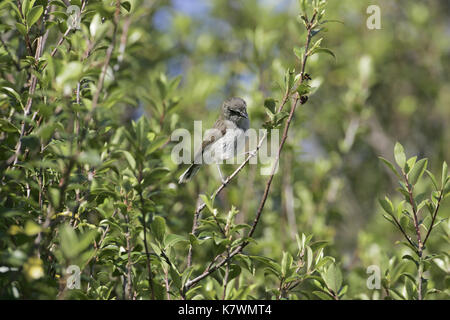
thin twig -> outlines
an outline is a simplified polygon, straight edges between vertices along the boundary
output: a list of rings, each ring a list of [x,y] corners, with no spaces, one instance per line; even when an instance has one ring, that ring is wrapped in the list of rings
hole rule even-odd
[[[125,235],[127,248],[126,247],[127,253],[127,262],[126,266],[127,272],[127,300],[131,300],[132,298],[132,276],[131,272],[132,267],[131,254],[130,234],[128,230]],[[128,223],[128,218],[127,220],[127,225]]]
[[[225,300],[226,296],[226,292],[228,284],[229,273],[230,269],[230,251],[228,247],[227,252],[227,259],[228,261],[226,265],[224,278],[223,281],[223,291],[222,300]]]
[[[153,285],[153,274],[151,266],[150,253],[147,242],[147,224],[146,219],[147,215],[145,210],[143,194],[142,195],[142,190],[139,190],[139,194],[143,219],[143,224],[144,246],[146,257],[147,270],[148,274],[148,279],[151,296],[154,301],[155,297]],[[138,180],[138,184],[141,185],[143,177],[142,171],[142,167],[140,167],[139,172]]]
[[[255,156],[261,147],[267,135],[266,133],[265,133],[258,143],[258,145],[254,151],[248,155],[244,162],[229,176],[224,180],[217,190],[216,190],[211,198],[212,199],[222,191],[229,183],[247,164],[253,156]],[[203,201],[197,208],[195,212],[195,213],[199,213],[200,212],[205,208],[206,205]]]
[[[273,165],[271,173],[267,181],[263,196],[260,202],[255,218],[249,233],[248,232],[248,237],[252,236],[255,230],[266,202],[269,192],[273,178],[277,169],[282,149],[284,145],[287,138],[288,131],[299,99],[299,97],[297,97],[292,105],[290,113],[284,130],[283,135],[276,159]]]
[[[303,100],[299,94],[296,91],[293,95],[294,100],[288,117],[286,121],[284,132],[272,170],[268,180],[253,223],[247,237],[248,238],[252,237],[253,234],[259,221],[268,196],[272,181],[278,165],[282,149],[286,141],[290,125],[297,105],[299,101],[303,104],[308,100]],[[191,287],[214,272],[221,267],[236,255],[242,252],[245,246],[249,245],[249,241],[244,241],[224,259],[222,261],[210,268],[209,267],[201,274],[195,278],[186,282],[185,285],[185,291]],[[307,29],[307,42],[304,47],[308,49],[312,36],[311,32],[314,26],[313,22],[315,18],[315,13],[309,23]],[[250,157],[248,157],[244,163],[229,177],[225,181],[214,195],[221,191],[227,184],[230,178],[235,177],[248,161]],[[307,51],[305,51],[302,62],[301,75],[298,81],[298,86],[300,86],[304,80],[304,74],[307,58]],[[285,95],[278,110],[281,111],[288,100],[290,93],[287,89]],[[205,203],[197,208],[196,212],[201,211],[206,205]]]
[[[422,256],[423,246],[421,239],[420,225],[419,224],[418,218],[418,214],[415,202],[413,198],[413,187],[409,182],[407,175],[404,173],[403,175],[407,186],[409,198],[409,201],[412,208],[413,214],[413,221],[416,233],[418,244],[418,254],[420,258]]]
[[[395,223],[404,236],[411,245],[412,247],[416,247],[416,244],[414,244],[410,236],[408,235],[399,222],[396,218],[396,217],[392,215],[392,217]]]
[[[249,154],[245,160],[231,175],[226,178],[215,192],[211,198],[212,199],[222,191],[228,184],[247,164],[254,155],[258,152],[262,145],[268,133],[265,133],[259,142],[256,148],[253,152]],[[194,218],[193,225],[191,232],[194,236],[198,226],[198,220],[201,212],[205,207],[206,205],[203,201],[197,208],[194,214]],[[192,263],[192,251],[193,249],[192,244],[190,244],[188,253],[187,264],[188,269]]]
[[[25,35],[24,34],[26,46],[29,54],[29,56],[33,56],[33,52],[31,43],[28,32]],[[22,5],[20,1],[21,0],[17,0],[17,5],[20,16],[22,20],[22,21],[26,21],[24,14],[23,15]]]
[[[98,252],[101,248],[105,238],[107,237],[105,236],[109,233],[110,227],[110,225],[108,224],[103,232],[101,237],[98,243],[97,242],[97,246],[95,249],[93,254],[83,266],[82,270],[84,270],[89,263],[95,258],[97,258],[97,254]],[[114,210],[113,215],[112,213],[111,219],[114,217],[117,212],[117,210]]]
[[[22,120],[21,128],[19,138],[15,150],[14,155],[7,161],[10,165],[12,162],[13,167],[12,169],[14,170],[21,152],[22,140],[25,134],[26,128],[26,123],[25,119],[27,118],[30,113],[32,105],[33,100],[33,96],[35,92],[37,84],[37,78],[35,74],[31,74],[30,83],[28,94],[27,102],[25,107],[23,113],[24,120]],[[38,38],[35,56],[35,60],[39,60],[42,54],[46,39],[42,36]]]
[[[114,50],[116,41],[117,33],[118,28],[120,19],[120,1],[118,0],[116,2],[116,9],[113,21],[114,27],[111,43],[108,47],[107,50],[105,59],[100,76],[96,91],[95,92],[92,103],[92,110],[96,110],[95,109],[98,103],[99,97],[102,90],[107,70],[112,54]]]
[[[168,270],[164,269],[163,272],[164,270],[164,281],[166,289],[166,294],[167,300],[171,300],[170,293],[170,286],[168,276]]]

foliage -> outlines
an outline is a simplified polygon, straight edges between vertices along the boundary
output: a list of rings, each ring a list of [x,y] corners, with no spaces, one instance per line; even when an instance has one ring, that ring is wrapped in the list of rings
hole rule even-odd
[[[442,179],[439,187],[433,174],[427,170],[427,158],[418,161],[416,156],[407,159],[402,144],[396,143],[394,151],[396,163],[401,168],[398,172],[392,163],[385,159],[381,158],[386,165],[396,176],[400,178],[398,191],[403,195],[404,199],[396,207],[387,196],[379,201],[383,209],[388,214],[383,216],[396,227],[402,234],[406,241],[402,242],[414,255],[408,254],[403,255],[402,259],[413,262],[417,270],[417,277],[408,272],[402,272],[399,276],[404,282],[403,290],[394,289],[395,283],[389,280],[389,268],[386,272],[384,287],[388,294],[391,292],[401,299],[417,299],[421,300],[431,293],[437,293],[435,288],[427,290],[427,281],[423,276],[424,272],[430,269],[433,260],[444,261],[448,257],[445,252],[423,256],[427,241],[434,228],[447,219],[437,219],[441,203],[450,193],[450,178],[446,161],[442,167]],[[435,189],[428,200],[426,193],[414,194],[415,187],[419,180],[426,171]],[[399,268],[398,264],[394,264],[391,268]],[[422,212],[426,207],[428,214]],[[400,261],[400,265],[407,264]]]
[[[444,200],[450,188],[446,161],[449,157],[448,42],[441,41],[447,22],[445,1],[381,3],[383,30],[368,30],[365,26],[367,1],[326,2],[322,0],[274,1],[62,0],[5,0],[0,3],[0,173],[0,299],[420,299],[449,298],[449,205]],[[269,177],[259,173],[267,164],[246,164],[217,192],[221,182],[205,167],[188,185],[177,185],[180,168],[171,160],[171,133],[178,128],[193,129],[193,120],[203,120],[204,129],[213,124],[222,100],[235,94],[246,99],[252,128],[281,129],[284,133],[277,160],[280,169]],[[382,271],[382,288],[373,290],[366,287],[367,266],[378,265]],[[391,194],[394,177],[400,179],[399,197],[384,198],[375,206],[381,194]],[[404,142],[406,149],[428,159],[407,158],[398,140]],[[80,288],[67,287],[80,270]],[[433,175],[443,162],[441,182]],[[229,176],[238,166],[222,166]],[[399,171],[389,160],[393,149]],[[381,209],[392,227],[382,220]],[[402,246],[391,245],[403,237]],[[388,170],[379,165],[378,154]]]

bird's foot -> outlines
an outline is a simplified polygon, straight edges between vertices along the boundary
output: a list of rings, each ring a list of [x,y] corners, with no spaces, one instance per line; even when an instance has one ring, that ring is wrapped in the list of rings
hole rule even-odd
[[[257,155],[257,151],[255,150],[251,150],[253,151],[249,151],[246,153],[253,157]]]

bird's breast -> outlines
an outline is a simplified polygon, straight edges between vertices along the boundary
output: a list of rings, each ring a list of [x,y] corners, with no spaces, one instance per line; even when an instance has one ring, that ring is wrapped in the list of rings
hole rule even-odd
[[[204,157],[206,156],[214,162],[220,162],[223,160],[229,159],[237,155],[245,146],[245,131],[239,128],[233,129],[228,129],[222,137],[210,145],[205,152]]]

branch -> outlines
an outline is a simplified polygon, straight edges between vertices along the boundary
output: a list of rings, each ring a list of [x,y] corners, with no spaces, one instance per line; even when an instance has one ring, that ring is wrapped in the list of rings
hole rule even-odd
[[[23,113],[24,119],[30,114],[33,100],[33,96],[35,92],[37,84],[37,78],[35,74],[32,74],[30,80],[30,86],[28,94],[27,102]],[[26,123],[23,119],[21,126],[21,128],[18,142],[17,142],[14,154],[11,158],[8,159],[7,163],[12,164],[14,169],[20,155],[21,151],[22,144],[22,140],[25,135],[26,127]],[[37,40],[37,45],[34,57],[37,62],[42,56],[46,41],[48,37],[48,29],[44,35],[39,37]],[[70,31],[70,27],[69,26],[63,37],[59,41],[57,45],[51,54],[52,58],[55,54],[59,46],[64,40],[67,35]],[[21,4],[19,0],[17,0],[18,7],[22,16]],[[32,117],[32,121],[34,120],[37,114],[37,110]],[[83,0],[82,9],[85,7],[86,2],[87,1]],[[46,13],[48,9],[50,6],[46,6]],[[47,64],[45,64],[43,68],[45,68]],[[31,47],[28,49],[31,50]],[[28,38],[28,34],[26,37]],[[32,55],[32,53],[29,54]]]
[[[411,245],[411,246],[416,247],[416,245],[412,242],[411,238],[406,232],[401,225],[394,215],[390,216],[392,217],[395,223],[406,239]]]
[[[131,252],[132,250],[130,242],[129,213],[130,208],[127,205],[127,209],[125,214],[126,230],[125,236],[126,240],[127,262],[125,269],[126,267],[126,286],[125,284],[126,291],[125,296],[127,300],[131,300],[132,298],[132,267]]]
[[[303,99],[295,90],[293,94],[287,88],[285,94],[278,109],[280,112],[284,107],[291,95],[294,99],[289,115],[286,122],[282,138],[275,161],[270,175],[267,181],[263,196],[261,200],[254,220],[250,230],[247,236],[248,238],[252,236],[260,219],[263,210],[268,196],[275,172],[277,168],[283,147],[287,139],[289,128],[292,121],[295,110],[299,101],[302,104],[306,103],[307,99]],[[220,262],[212,267],[208,267],[204,272],[195,278],[186,282],[183,290],[187,290],[194,285],[214,272],[242,251],[250,242],[245,241]],[[214,196],[220,192],[228,183],[233,177],[237,175],[240,171],[248,162],[252,154],[246,160],[231,176],[227,178],[223,184],[218,188]],[[312,36],[311,32],[314,26],[313,23],[316,15],[314,14],[307,27],[307,38],[305,48],[308,49]],[[306,50],[301,65],[301,75],[298,81],[298,87],[304,82],[304,73],[308,56]],[[196,209],[196,215],[207,205],[203,203]],[[257,149],[258,150],[263,139],[262,139]],[[218,259],[217,256],[214,260]]]
[[[82,270],[84,270],[89,263],[95,258],[103,243],[105,238],[108,233],[110,229],[110,225],[107,225],[106,229],[104,230],[102,235],[95,249],[94,248],[94,252],[92,255],[88,260],[83,266]],[[111,218],[112,219],[115,215],[117,212],[117,210],[114,210],[112,215]]]
[[[98,103],[100,93],[103,87],[104,81],[109,63],[114,49],[117,35],[118,25],[119,25],[120,1],[118,0],[116,2],[116,9],[113,21],[114,25],[114,28],[111,43],[107,50],[105,59],[104,63],[95,94],[94,95],[92,103],[92,111],[95,110]]]
[[[143,221],[143,230],[144,240],[143,238],[145,252],[146,256],[146,260],[148,276],[148,280],[152,299],[155,300],[155,297],[153,285],[153,275],[151,265],[150,254],[147,242],[147,226],[146,217],[147,215],[145,210],[144,209],[144,199],[142,194],[142,190],[139,190],[140,201],[142,209]],[[140,168],[138,182],[139,185],[141,185],[142,179],[142,168]]]
[[[243,163],[229,176],[225,180],[214,193],[211,197],[211,200],[222,191],[228,184],[247,164],[253,156],[254,157],[261,147],[267,135],[266,132],[259,142],[255,150],[251,153],[247,157]],[[198,219],[202,210],[205,208],[206,205],[203,201],[197,208],[194,215],[193,225],[191,233],[195,235],[198,225]],[[192,245],[190,245],[189,248],[187,262],[187,267],[190,267],[192,262]]]
[[[404,172],[403,176],[405,180],[407,186],[409,197],[409,201],[412,207],[413,213],[413,220],[416,233],[418,242],[418,254],[420,258],[422,256],[423,246],[421,239],[420,226],[419,228],[418,216],[416,206],[413,197],[413,187],[409,182],[407,175]]]
[[[425,243],[426,243],[429,236],[434,226],[435,220],[437,216],[437,215],[440,205],[444,191],[442,190],[441,190],[435,210],[433,214],[432,221],[427,233],[423,242],[423,246],[425,247]]]
[[[25,39],[26,46],[29,54],[29,56],[33,56],[33,54],[32,45],[29,37],[28,30],[27,33],[24,35]],[[17,0],[17,5],[20,16],[23,22],[27,21],[26,20],[24,14],[23,15],[22,5],[20,1],[21,0]]]
[[[61,46],[65,39],[72,29],[71,30],[71,26],[68,26],[67,30],[65,32],[62,36],[58,41],[57,45],[55,47],[52,51],[50,55],[52,57],[54,57],[58,50],[60,46]]]
[[[267,179],[266,185],[263,196],[261,200],[253,223],[248,235],[248,238],[252,236],[255,230],[266,202],[276,169],[277,169],[282,149],[286,141],[288,133],[289,128],[298,102],[300,98],[297,93],[297,95],[291,108],[288,119],[287,119],[280,146],[278,150],[278,153],[276,158],[270,175],[268,181]]]
[[[229,175],[217,190],[216,190],[211,198],[211,199],[218,195],[229,183],[247,164],[252,157],[256,155],[256,154],[259,150],[267,135],[268,134],[264,134],[262,138],[260,140],[257,146],[257,147],[245,160],[230,176]],[[198,206],[195,212],[196,214],[199,213],[205,208],[206,204],[202,202],[202,204]]]
[[[14,170],[21,152],[22,140],[25,134],[26,128],[26,121],[22,120],[21,128],[18,142],[17,142],[14,154],[12,157],[7,160],[7,163],[13,165],[12,169]],[[31,109],[33,100],[33,96],[35,92],[37,84],[37,78],[35,74],[31,74],[30,83],[30,89],[29,87],[27,102],[23,112],[24,120],[30,113]],[[40,36],[37,41],[37,45],[35,55],[35,60],[39,60],[42,54],[43,50],[47,37]],[[17,2],[20,3],[20,1]]]

